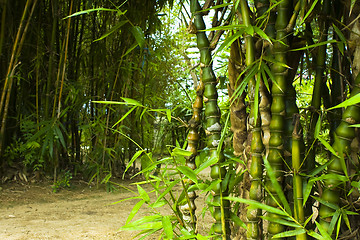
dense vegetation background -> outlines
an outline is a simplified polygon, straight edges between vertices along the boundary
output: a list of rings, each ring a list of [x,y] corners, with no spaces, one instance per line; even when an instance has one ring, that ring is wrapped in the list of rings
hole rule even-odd
[[[73,177],[81,177],[91,182],[103,183],[111,190],[111,178],[135,175],[140,171],[158,195],[154,202],[138,184],[139,200],[123,229],[142,230],[143,235],[158,232],[165,238],[206,238],[196,233],[196,200],[198,193],[208,196],[208,209],[216,220],[208,233],[215,239],[245,238],[252,239],[272,238],[333,239],[347,236],[358,237],[358,202],[360,182],[358,165],[360,108],[359,5],[357,1],[280,0],[188,1],[142,0],[110,1],[2,0],[0,4],[1,25],[0,36],[1,85],[0,114],[0,175],[3,182],[19,178],[25,182],[29,178],[53,177],[55,189]],[[154,216],[130,222],[142,205],[148,205],[154,212]],[[153,210],[166,204],[173,209],[174,216],[164,216]],[[211,179],[202,179],[196,174],[211,166]],[[182,185],[183,192],[175,198],[172,188]]]

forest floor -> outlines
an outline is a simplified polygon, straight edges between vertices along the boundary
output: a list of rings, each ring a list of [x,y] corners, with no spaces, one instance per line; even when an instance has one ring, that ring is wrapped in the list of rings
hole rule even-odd
[[[139,201],[136,199],[128,200],[116,204],[112,204],[123,199],[135,196],[132,192],[118,187],[117,191],[109,193],[103,188],[97,188],[93,185],[89,185],[84,181],[79,180],[71,182],[71,188],[66,188],[54,193],[50,181],[45,181],[34,183],[14,182],[10,182],[0,185],[0,239],[5,240],[76,239],[94,239],[98,240],[113,239],[131,239],[136,236],[136,232],[124,231],[118,229],[125,224],[127,218],[133,207]],[[211,225],[212,220],[207,212],[204,217],[198,217],[199,221],[198,226],[200,232],[206,232]],[[132,184],[134,181],[122,180],[118,183],[131,189],[137,193],[136,186]],[[204,205],[204,196],[197,198],[199,215]],[[142,207],[135,219],[148,214],[148,209]],[[151,185],[144,185],[144,190],[151,191]],[[163,214],[171,214],[170,208],[164,209]],[[154,236],[146,239],[156,239]]]

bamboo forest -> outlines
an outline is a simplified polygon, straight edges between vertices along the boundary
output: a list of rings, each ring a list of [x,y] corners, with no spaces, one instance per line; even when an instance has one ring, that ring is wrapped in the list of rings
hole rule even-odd
[[[2,214],[0,239],[212,239],[216,240],[239,239],[360,239],[360,59],[360,1],[353,0],[0,0],[0,53],[0,210]]]

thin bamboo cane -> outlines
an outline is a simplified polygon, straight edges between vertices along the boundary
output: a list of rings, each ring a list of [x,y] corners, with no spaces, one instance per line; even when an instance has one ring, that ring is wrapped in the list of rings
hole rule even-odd
[[[294,127],[292,135],[292,156],[293,178],[293,183],[294,195],[293,193],[294,201],[294,217],[298,223],[303,224],[305,220],[305,214],[303,206],[303,185],[302,178],[300,175],[303,157],[304,157],[303,150],[304,149],[302,131],[300,123],[300,115],[296,113],[294,121]],[[307,233],[297,234],[296,239],[299,240],[307,240]]]
[[[314,136],[315,128],[317,121],[319,117],[319,113],[321,102],[321,89],[324,83],[324,73],[325,67],[327,43],[323,45],[319,46],[318,51],[316,57],[316,69],[314,86],[313,91],[311,104],[313,112],[311,117],[310,124],[310,129],[308,137],[308,144],[310,148],[308,151],[309,153],[307,159],[308,165],[308,169],[313,169],[315,165],[315,153],[316,151],[315,146],[317,145],[312,144],[314,140]],[[330,4],[331,4],[329,0],[325,0],[323,3],[322,12],[322,16],[323,18],[321,22],[320,29],[321,34],[319,42],[323,42],[327,40],[327,36],[329,25],[327,19],[326,19],[329,13],[330,9]]]
[[[20,63],[16,63],[21,51],[28,27],[37,2],[37,0],[35,0],[31,9],[30,13],[23,31],[22,32],[22,27],[26,14],[29,2],[32,2],[28,0],[24,9],[20,25],[17,33],[16,40],[14,44],[10,62],[9,61],[8,71],[6,76],[3,90],[0,102],[0,116],[4,108],[2,117],[0,135],[0,156],[2,156],[3,146],[5,135],[6,123],[8,112],[9,106],[14,73],[16,68]],[[5,99],[5,105],[4,101]],[[20,36],[21,34],[21,39]],[[5,97],[6,94],[6,99]],[[20,41],[19,40],[20,37]]]
[[[224,160],[223,150],[217,151],[219,145],[221,134],[221,129],[220,120],[221,114],[217,102],[218,95],[216,87],[217,83],[215,75],[212,69],[212,60],[209,41],[204,31],[205,29],[205,24],[203,19],[200,5],[198,0],[191,0],[191,11],[194,17],[194,25],[197,31],[196,33],[197,39],[197,46],[200,52],[200,65],[202,72],[201,74],[204,85],[205,119],[206,117],[205,132],[207,136],[207,147],[210,149],[209,158],[219,159],[217,163],[211,166],[211,177],[214,181],[219,180],[221,181],[213,187],[213,201],[216,206],[214,207],[213,216],[216,222],[213,224],[212,229],[216,235],[213,239],[230,239],[230,225],[229,221],[230,215],[230,200],[223,200],[223,197],[228,195],[227,186],[222,185],[221,180],[226,176],[226,169],[220,165]]]

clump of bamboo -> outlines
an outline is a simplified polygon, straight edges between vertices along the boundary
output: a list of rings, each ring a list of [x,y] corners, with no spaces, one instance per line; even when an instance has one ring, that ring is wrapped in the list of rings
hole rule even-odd
[[[337,128],[335,132],[334,143],[332,147],[336,152],[339,155],[337,156],[333,154],[330,160],[331,162],[328,167],[328,174],[344,175],[344,159],[350,152],[350,145],[355,136],[355,128],[349,126],[360,122],[360,104],[356,104],[346,108],[342,115],[342,120],[340,124]],[[338,206],[340,202],[341,191],[341,187],[342,181],[338,177],[333,177],[324,180],[324,190],[321,197],[322,201],[330,203]],[[325,230],[329,230],[330,223],[332,218],[332,214],[336,211],[335,210],[323,204],[322,204],[319,211],[320,223]],[[360,74],[358,74],[353,85],[353,88],[351,92],[350,97],[354,96],[360,93]]]
[[[210,152],[210,158],[218,159],[218,163],[211,166],[211,177],[213,181],[220,180],[218,184],[212,189],[214,206],[213,216],[216,222],[213,224],[212,228],[216,236],[214,239],[230,239],[230,226],[229,222],[230,214],[230,204],[229,200],[223,200],[223,197],[228,195],[227,188],[220,182],[226,175],[226,169],[219,165],[225,160],[221,149],[218,153],[217,149],[219,145],[221,134],[220,116],[221,116],[217,101],[218,96],[216,87],[217,81],[213,71],[211,62],[212,60],[209,41],[204,31],[205,29],[205,24],[202,15],[204,14],[199,10],[202,10],[198,0],[191,0],[191,11],[194,17],[194,25],[197,31],[196,33],[197,39],[197,46],[200,52],[200,65],[202,72],[201,78],[204,84],[204,93],[205,111],[204,111],[206,120],[205,127],[205,131],[207,138],[207,146]]]

